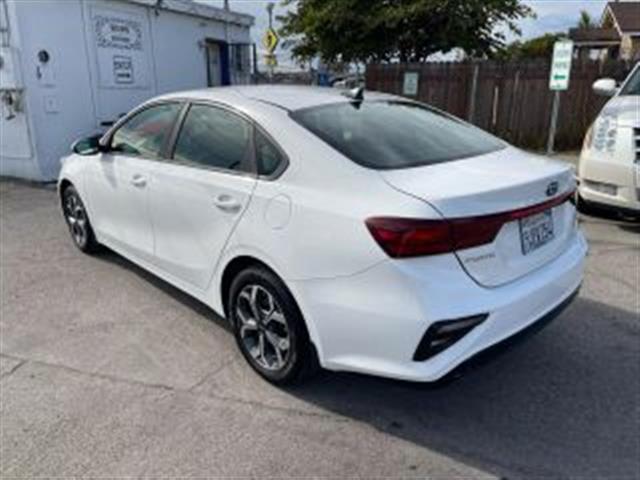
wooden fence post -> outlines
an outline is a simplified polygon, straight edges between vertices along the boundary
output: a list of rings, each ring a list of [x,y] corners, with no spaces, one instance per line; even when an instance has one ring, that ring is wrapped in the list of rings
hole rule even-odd
[[[474,62],[473,76],[470,96],[468,117],[468,121],[472,124],[475,116],[476,102],[476,97],[480,65],[479,62]]]
[[[510,133],[516,129],[512,129],[514,120],[514,115],[517,109],[514,106],[516,102],[519,84],[520,78],[520,69],[518,68],[515,74],[512,92],[511,98],[509,106],[509,113],[508,118],[507,129]]]

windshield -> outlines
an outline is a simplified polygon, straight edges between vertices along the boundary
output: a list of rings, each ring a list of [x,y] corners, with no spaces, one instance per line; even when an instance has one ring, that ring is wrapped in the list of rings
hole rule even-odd
[[[397,169],[430,165],[484,154],[505,148],[503,142],[481,130],[447,115],[418,104],[406,102],[366,101],[359,105],[343,103],[304,109],[291,113],[292,118],[346,156],[360,165],[375,169]]]
[[[623,88],[620,93],[620,95],[625,96],[636,95],[640,95],[640,64],[634,70],[631,76],[625,84]]]

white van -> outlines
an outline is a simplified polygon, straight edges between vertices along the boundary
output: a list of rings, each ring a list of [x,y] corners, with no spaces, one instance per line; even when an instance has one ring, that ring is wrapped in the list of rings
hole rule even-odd
[[[633,216],[640,216],[640,62],[638,62],[629,76],[619,89],[615,80],[607,78],[596,81],[593,86],[595,92],[601,95],[613,97],[605,106],[587,133],[581,154],[578,169],[579,182],[578,199],[579,206],[585,211],[592,207],[608,208]]]

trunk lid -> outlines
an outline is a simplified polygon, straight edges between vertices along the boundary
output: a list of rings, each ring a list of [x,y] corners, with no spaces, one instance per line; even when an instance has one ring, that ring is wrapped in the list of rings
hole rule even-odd
[[[448,219],[456,219],[494,215],[524,209],[549,202],[570,192],[576,187],[572,168],[567,164],[527,153],[514,148],[509,147],[500,151],[477,157],[417,168],[384,171],[380,172],[386,182],[398,190],[426,201]],[[456,254],[463,267],[472,278],[483,286],[495,287],[517,279],[553,260],[565,250],[575,233],[575,209],[568,201],[525,218],[506,222],[492,243],[457,251]]]

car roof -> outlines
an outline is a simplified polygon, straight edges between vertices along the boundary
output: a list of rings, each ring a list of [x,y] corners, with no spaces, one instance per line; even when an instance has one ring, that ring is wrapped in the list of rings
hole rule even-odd
[[[349,98],[344,95],[345,90],[333,88],[290,85],[260,85],[256,86],[242,86],[220,87],[169,94],[160,98],[164,99],[179,98],[184,99],[216,101],[233,104],[238,103],[259,102],[289,111],[335,103],[349,102]],[[392,95],[369,91],[365,91],[363,98],[380,100],[387,99],[397,99],[398,97]]]

